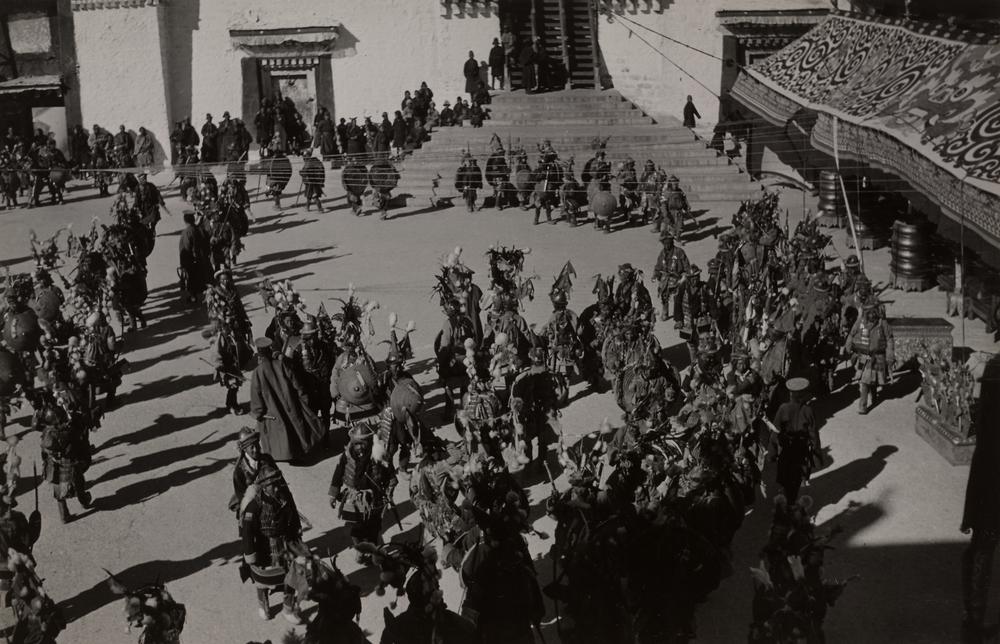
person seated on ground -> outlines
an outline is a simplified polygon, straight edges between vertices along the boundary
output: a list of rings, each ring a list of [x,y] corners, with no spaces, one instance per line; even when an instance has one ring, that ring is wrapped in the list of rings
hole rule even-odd
[[[489,88],[480,80],[478,86],[472,97],[472,102],[481,106],[486,105],[491,103],[491,96],[489,92]]]
[[[438,125],[441,127],[450,127],[455,125],[455,115],[450,106],[450,102],[446,100],[443,104],[443,108],[440,113],[438,119]]]
[[[473,102],[469,112],[469,116],[472,127],[482,127],[486,115],[484,111],[477,102]]]

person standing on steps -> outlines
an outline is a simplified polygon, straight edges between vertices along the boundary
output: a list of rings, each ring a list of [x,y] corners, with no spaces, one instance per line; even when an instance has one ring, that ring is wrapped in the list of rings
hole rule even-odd
[[[480,79],[480,70],[479,65],[475,58],[475,52],[469,51],[468,58],[463,67],[463,74],[465,78],[465,92],[469,94],[471,99],[477,89]]]
[[[503,28],[501,38],[505,56],[505,66],[508,77],[507,82],[507,88],[513,89],[512,71],[516,61],[517,45],[516,38],[509,25]]]
[[[523,88],[526,94],[532,93],[536,84],[535,62],[536,56],[534,48],[530,43],[526,43],[519,53],[519,63],[522,70],[522,80]]]
[[[489,54],[488,61],[491,77],[491,89],[495,90],[497,81],[499,80],[500,90],[504,89],[505,64],[506,56],[505,50],[500,44],[500,40],[494,37],[492,47]]]
[[[683,109],[683,125],[687,128],[692,128],[696,127],[696,118],[702,118],[695,105],[694,105],[692,96],[688,94],[686,103]]]

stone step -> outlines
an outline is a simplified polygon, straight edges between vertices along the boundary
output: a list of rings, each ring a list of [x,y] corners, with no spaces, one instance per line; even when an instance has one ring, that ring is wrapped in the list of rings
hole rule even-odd
[[[523,90],[503,91],[492,94],[494,103],[528,103],[532,104],[559,103],[575,104],[593,102],[621,102],[625,100],[619,92],[613,90],[592,89],[588,90],[562,90],[536,94],[525,94]]]
[[[746,192],[738,193],[725,193],[684,191],[693,210],[698,210],[700,205],[707,203],[727,203],[738,204],[744,200],[760,197],[760,189],[747,186]],[[400,185],[394,193],[399,196],[407,195],[409,202],[428,201],[432,199],[444,199],[459,200],[463,196],[452,186],[442,185],[435,190],[430,188],[409,190]],[[490,190],[484,190],[479,193],[480,200],[485,196],[490,194]]]
[[[645,116],[641,110],[625,107],[621,107],[605,107],[589,105],[585,108],[578,109],[562,107],[558,109],[534,109],[527,107],[520,107],[514,108],[504,107],[490,108],[490,121],[505,121],[515,119],[534,119],[538,121],[547,121],[567,119],[592,118],[592,119]]]
[[[638,115],[640,116],[622,116],[595,118],[582,117],[557,119],[539,118],[534,119],[527,117],[501,120],[496,118],[490,120],[498,126],[520,126],[542,124],[572,124],[606,126],[638,124],[650,124],[654,121],[649,117]]]
[[[507,136],[514,140],[537,136],[550,139],[590,141],[596,136],[609,137],[609,142],[630,140],[637,141],[645,139],[674,142],[695,141],[695,135],[689,130],[680,127],[660,126],[651,123],[627,126],[596,126],[589,124],[540,123],[532,125],[513,126],[500,124],[492,120],[486,120],[482,128],[475,128],[455,126],[435,129],[431,134],[433,140],[467,139],[490,138],[494,132],[506,141]]]

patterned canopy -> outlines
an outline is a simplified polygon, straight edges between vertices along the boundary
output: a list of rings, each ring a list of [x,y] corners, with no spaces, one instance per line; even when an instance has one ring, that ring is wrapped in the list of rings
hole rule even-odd
[[[732,91],[733,97],[776,125],[783,125],[803,108],[818,115],[810,137],[814,146],[832,154],[835,128],[839,155],[856,158],[903,177],[955,218],[961,217],[997,245],[1000,241],[1000,114],[1000,44],[996,38],[943,25],[835,12],[791,45],[741,73]]]

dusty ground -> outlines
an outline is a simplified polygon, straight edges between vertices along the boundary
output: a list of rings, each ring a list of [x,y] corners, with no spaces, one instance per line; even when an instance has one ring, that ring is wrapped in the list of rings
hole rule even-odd
[[[177,241],[183,204],[175,197],[167,201],[174,217],[165,217],[150,265],[149,328],[127,339],[130,370],[120,391],[121,403],[93,439],[99,450],[89,475],[97,507],[62,527],[48,487],[41,489],[41,509],[46,523],[35,551],[50,594],[62,603],[71,624],[59,641],[86,644],[135,642],[137,633],[125,634],[120,602],[105,588],[103,567],[133,584],[161,579],[188,610],[185,643],[240,643],[279,638],[289,625],[280,618],[264,623],[257,617],[252,586],[240,585],[236,562],[240,553],[234,518],[227,510],[235,434],[246,419],[223,415],[223,389],[213,384],[206,343],[200,333],[207,320],[203,311],[180,304],[176,289]],[[829,576],[859,575],[826,620],[830,642],[954,642],[960,613],[958,558],[965,538],[958,532],[967,468],[950,466],[913,432],[915,384],[910,378],[865,418],[854,410],[855,387],[849,386],[816,404],[824,419],[822,437],[831,458],[806,489],[815,499],[819,522],[845,528],[827,559]],[[651,274],[659,243],[647,227],[602,235],[591,227],[531,226],[530,215],[519,210],[470,214],[459,208],[432,212],[420,205],[397,212],[393,221],[351,216],[335,180],[333,211],[322,215],[292,206],[278,213],[266,202],[254,205],[255,222],[239,267],[239,283],[258,334],[268,320],[254,287],[260,276],[292,280],[311,308],[341,295],[352,282],[361,294],[382,304],[372,350],[381,359],[388,312],[416,322],[414,371],[422,382],[431,383],[431,345],[441,317],[429,294],[440,259],[457,245],[485,284],[485,249],[495,241],[532,247],[526,268],[539,274],[538,296],[525,313],[530,321],[544,323],[550,309],[546,293],[564,261],[572,259],[580,278],[570,305],[578,311],[591,302],[591,277],[629,261]],[[734,642],[744,640],[752,595],[748,566],[755,565],[770,522],[769,504],[761,499],[734,543],[734,573],[698,612],[700,642]],[[81,231],[96,216],[106,222],[110,199],[97,199],[90,190],[76,190],[66,206],[0,213],[0,257],[11,270],[27,269],[29,228],[44,236],[69,223]],[[300,507],[314,526],[304,537],[320,553],[345,551],[350,539],[328,505],[326,491],[335,460],[328,457],[306,468],[281,465]],[[595,430],[603,417],[620,418],[610,394],[578,397],[563,414],[565,432],[575,436]],[[701,230],[686,243],[687,254],[702,267],[717,247],[712,235],[728,224],[734,204],[704,204]],[[891,315],[941,315],[945,298],[935,290],[918,295],[887,291]],[[365,597],[362,624],[376,642],[389,598]],[[549,487],[536,483],[530,489],[537,529],[551,534],[552,523],[541,508]],[[883,250],[866,255],[870,274],[877,283],[888,278],[888,253]],[[966,331],[967,345],[987,351],[994,347],[980,322],[969,322]],[[673,329],[660,322],[657,330],[672,359],[687,355]],[[338,563],[367,591],[373,587],[375,575],[358,570],[349,551]],[[418,519],[399,486],[399,512],[404,530],[413,537]],[[39,459],[37,435],[25,434],[21,450],[27,464]],[[454,573],[445,575],[446,599],[456,609],[462,595]],[[535,556],[545,558],[552,539],[530,538]],[[801,211],[802,195],[790,192],[787,201],[794,216]],[[19,504],[27,512],[32,502],[27,479]],[[548,558],[537,563],[544,583],[551,576]],[[390,513],[386,519],[388,538],[399,532]],[[547,642],[559,641],[554,626],[545,627]],[[436,389],[429,399],[436,410],[442,401]]]

